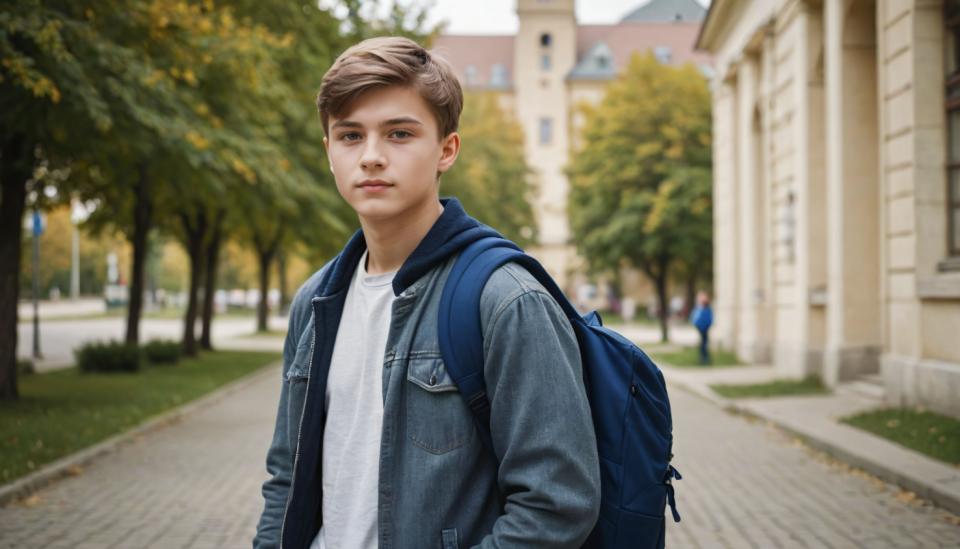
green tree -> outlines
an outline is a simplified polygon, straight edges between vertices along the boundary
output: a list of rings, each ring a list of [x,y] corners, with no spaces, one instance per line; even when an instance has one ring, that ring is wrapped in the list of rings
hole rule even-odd
[[[460,120],[461,152],[453,168],[442,177],[441,191],[458,197],[468,212],[482,222],[493,227],[523,247],[536,241],[535,223],[531,201],[532,189],[529,183],[530,171],[525,161],[522,126],[499,107],[495,93],[467,94],[464,110]]]
[[[568,170],[571,182],[569,211],[575,244],[593,271],[613,271],[625,264],[641,270],[653,283],[658,297],[662,340],[668,340],[667,313],[667,285],[677,264],[684,261],[691,271],[709,256],[711,215],[710,182],[711,151],[710,98],[706,80],[694,66],[686,65],[678,68],[662,65],[651,55],[635,55],[620,78],[611,84],[603,101],[594,108],[587,107],[582,149],[575,154]]]
[[[40,0],[23,0],[5,4],[0,14],[0,104],[5,105],[0,111],[0,253],[0,399],[10,399],[18,397],[16,370],[18,279],[21,266],[22,222],[27,196],[27,185],[40,158],[48,159],[99,132],[108,130],[112,124],[108,103],[97,83],[116,85],[115,75],[88,69],[91,64],[102,69],[105,56],[114,60],[116,50],[95,31],[82,6],[64,2],[44,2]],[[111,9],[124,12],[125,5],[114,5]],[[93,58],[85,57],[92,52],[98,52]],[[131,63],[130,70],[135,71],[138,67]]]

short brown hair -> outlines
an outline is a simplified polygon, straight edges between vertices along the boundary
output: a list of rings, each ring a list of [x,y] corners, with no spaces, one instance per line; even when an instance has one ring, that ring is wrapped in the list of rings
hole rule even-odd
[[[351,102],[366,91],[395,85],[414,88],[428,104],[436,119],[441,138],[457,130],[463,105],[463,95],[461,87],[449,64],[441,57],[433,55],[414,41],[403,37],[379,37],[365,40],[349,48],[339,56],[324,76],[317,101],[324,132],[328,132],[329,116],[338,116],[347,111]]]

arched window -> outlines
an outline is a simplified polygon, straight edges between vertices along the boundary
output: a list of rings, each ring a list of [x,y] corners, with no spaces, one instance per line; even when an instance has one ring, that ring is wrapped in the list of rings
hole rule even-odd
[[[540,45],[543,47],[550,47],[552,43],[552,37],[550,33],[542,33],[540,36]]]

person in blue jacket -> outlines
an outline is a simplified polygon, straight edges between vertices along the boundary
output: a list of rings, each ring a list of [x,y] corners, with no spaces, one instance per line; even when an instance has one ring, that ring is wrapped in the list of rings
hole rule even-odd
[[[708,333],[713,321],[713,315],[708,294],[704,291],[700,291],[697,296],[697,305],[691,314],[691,321],[698,330],[700,337],[699,355],[701,365],[709,365],[711,361],[708,344]]]

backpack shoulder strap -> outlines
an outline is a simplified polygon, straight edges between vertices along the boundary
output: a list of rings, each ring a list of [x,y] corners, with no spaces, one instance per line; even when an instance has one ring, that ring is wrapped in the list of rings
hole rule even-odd
[[[489,237],[474,242],[461,252],[446,281],[440,298],[438,325],[438,344],[446,369],[473,413],[476,426],[485,445],[497,461],[493,448],[490,430],[490,409],[483,372],[483,345],[479,303],[483,288],[492,273],[500,266],[523,253],[517,246],[508,240],[495,237]]]
[[[483,346],[480,313],[480,298],[485,284],[496,269],[509,262],[519,263],[529,271],[551,294],[571,320],[580,318],[576,311],[540,264],[509,240],[494,237],[479,240],[470,245],[460,254],[449,275],[443,289],[439,306],[438,333],[439,348],[447,371],[455,383],[472,412],[478,431],[488,449],[493,453],[492,439],[490,433],[490,406],[486,391],[483,367]]]

